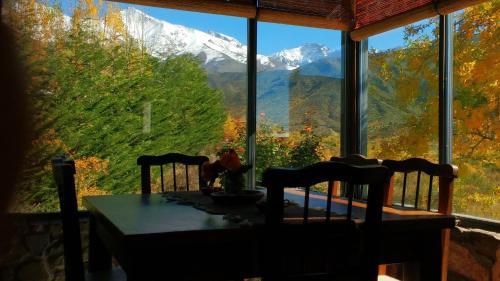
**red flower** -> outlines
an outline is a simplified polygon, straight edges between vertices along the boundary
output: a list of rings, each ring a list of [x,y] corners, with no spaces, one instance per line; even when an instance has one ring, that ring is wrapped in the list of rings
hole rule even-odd
[[[223,167],[232,172],[234,172],[239,171],[241,167],[241,163],[239,158],[237,154],[234,149],[230,149],[224,153],[220,158],[220,163]]]

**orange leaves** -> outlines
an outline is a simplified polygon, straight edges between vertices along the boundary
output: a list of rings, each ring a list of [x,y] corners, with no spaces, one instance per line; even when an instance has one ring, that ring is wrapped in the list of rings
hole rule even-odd
[[[79,206],[81,206],[81,200],[82,196],[95,195],[104,195],[109,193],[109,192],[99,189],[97,184],[100,177],[108,175],[109,160],[104,160],[94,156],[89,157],[83,157],[75,160],[75,166],[76,170],[75,181],[77,190],[77,194]]]
[[[241,122],[235,118],[233,118],[229,113],[228,115],[225,122],[223,127],[224,135],[224,139],[226,142],[230,142],[235,140],[238,136],[239,132],[239,130],[238,126],[241,126]]]
[[[465,124],[469,130],[475,130],[480,129],[482,125],[485,120],[484,112],[483,112],[482,108],[477,108],[473,109],[469,109],[469,118],[465,120]]]

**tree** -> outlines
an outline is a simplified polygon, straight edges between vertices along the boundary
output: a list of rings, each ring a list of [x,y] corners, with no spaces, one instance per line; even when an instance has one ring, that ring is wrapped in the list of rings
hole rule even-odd
[[[460,171],[455,190],[454,211],[496,218],[500,218],[498,205],[500,201],[500,189],[494,185],[500,178],[500,146],[498,140],[500,130],[499,79],[500,75],[499,62],[499,32],[498,28],[500,1],[490,1],[483,4],[468,8],[455,14],[454,39],[454,126],[453,147],[454,161],[459,167]],[[405,44],[403,48],[370,54],[370,65],[371,79],[370,96],[383,94],[399,108],[405,112],[391,121],[386,121],[388,116],[369,124],[372,132],[378,126],[391,124],[378,130],[375,140],[370,136],[370,154],[382,158],[396,158],[423,157],[437,161],[438,93],[437,84],[438,68],[438,33],[436,17],[421,24],[406,26],[405,31]]]
[[[191,154],[196,154],[220,141],[223,136],[224,113],[221,93],[209,87],[207,75],[196,58],[186,55],[160,60],[149,55],[141,49],[141,43],[133,40],[127,35],[118,11],[112,7],[105,9],[100,2],[84,0],[77,2],[69,25],[55,25],[65,20],[58,7],[50,7],[31,1],[8,5],[7,16],[11,25],[18,30],[23,57],[32,81],[29,92],[36,121],[36,133],[28,161],[32,163],[25,172],[20,195],[21,199],[36,210],[51,210],[57,207],[55,189],[50,188],[52,183],[49,159],[57,153],[68,153],[77,163],[78,190],[93,194],[101,192],[126,193],[139,191],[140,175],[136,162],[138,156],[144,154],[161,154],[174,151]],[[40,26],[44,32],[39,36]],[[49,11],[44,14],[37,11]],[[55,28],[49,30],[46,25]],[[145,129],[146,122],[150,129]]]

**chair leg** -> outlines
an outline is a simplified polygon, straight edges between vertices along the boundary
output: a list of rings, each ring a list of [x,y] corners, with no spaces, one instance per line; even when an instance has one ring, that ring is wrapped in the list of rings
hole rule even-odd
[[[104,244],[97,234],[96,232],[95,219],[93,216],[90,216],[89,223],[89,246],[88,257],[89,269],[88,267],[89,272],[94,272],[103,270],[107,270],[111,269],[112,265],[112,258],[110,254],[107,250]]]
[[[419,263],[413,262],[407,262],[402,265],[403,267],[403,281],[417,281],[421,280],[420,277],[420,270],[421,266]]]
[[[421,280],[430,281],[442,281],[442,249],[443,243],[441,230],[432,233],[429,238],[429,242],[426,249],[427,255],[421,258],[420,274]]]

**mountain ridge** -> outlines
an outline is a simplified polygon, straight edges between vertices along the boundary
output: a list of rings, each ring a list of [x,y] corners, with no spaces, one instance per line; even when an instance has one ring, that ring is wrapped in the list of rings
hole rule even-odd
[[[143,43],[151,55],[161,58],[165,58],[171,55],[191,54],[201,59],[205,67],[211,69],[221,69],[220,65],[240,64],[239,68],[232,66],[232,70],[238,69],[242,71],[246,70],[247,54],[247,47],[232,36],[216,32],[205,32],[192,28],[167,22],[151,16],[135,8],[129,7],[121,11],[123,21],[131,37]],[[322,59],[339,57],[341,53],[337,50],[331,50],[326,46],[315,43],[308,43],[297,47],[281,50],[268,56],[260,54],[257,55],[257,67],[259,71],[272,70],[294,70],[306,64]]]

